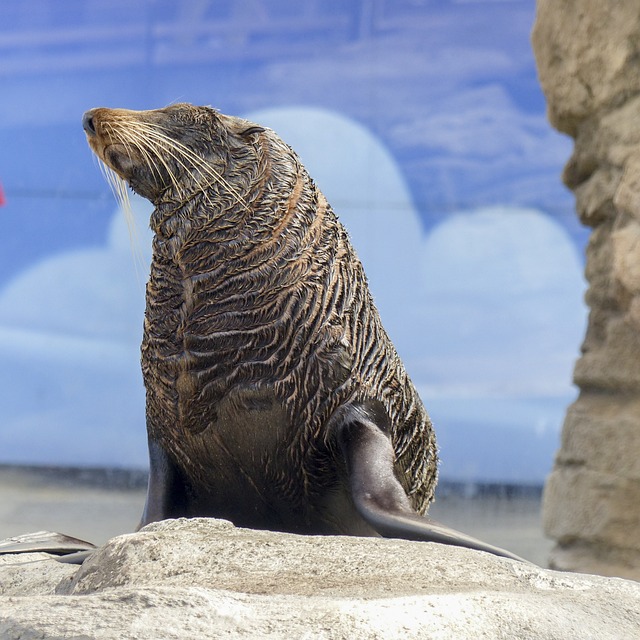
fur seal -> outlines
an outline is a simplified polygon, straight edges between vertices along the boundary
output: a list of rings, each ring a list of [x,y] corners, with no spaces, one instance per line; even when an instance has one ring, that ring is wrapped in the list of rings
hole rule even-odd
[[[518,559],[513,554],[462,534],[423,516],[434,494],[437,476],[437,454],[433,425],[377,313],[362,267],[340,222],[292,149],[269,129],[207,107],[178,104],[153,111],[96,108],[84,113],[83,126],[90,146],[123,194],[125,183],[156,206],[149,222],[154,233],[152,265],[147,286],[142,357],[151,473],[141,525],[171,517],[208,516],[228,519],[238,526],[311,534],[378,535],[453,544]]]

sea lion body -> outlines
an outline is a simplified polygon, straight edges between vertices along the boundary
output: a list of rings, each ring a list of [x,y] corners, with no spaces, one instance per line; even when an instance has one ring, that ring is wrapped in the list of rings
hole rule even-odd
[[[424,407],[379,319],[362,267],[341,224],[293,151],[273,131],[205,107],[180,104],[150,112],[95,108],[83,116],[89,144],[102,161],[156,206],[150,221],[154,236],[142,349],[142,366],[147,396],[147,425],[150,454],[150,482],[142,524],[168,517],[205,515],[226,518],[241,526],[297,532],[385,535],[458,544],[510,555],[422,517],[432,499],[438,475],[434,430]]]

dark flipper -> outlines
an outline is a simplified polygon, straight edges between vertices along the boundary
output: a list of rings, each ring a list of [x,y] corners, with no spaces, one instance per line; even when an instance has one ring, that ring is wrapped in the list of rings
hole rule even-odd
[[[0,554],[14,554],[44,552],[58,556],[61,562],[81,564],[95,549],[95,545],[85,541],[59,533],[47,531],[41,531],[13,537],[0,541]]]
[[[357,418],[344,424],[340,431],[340,442],[347,465],[353,502],[360,515],[382,536],[421,541],[428,541],[474,549],[523,562],[528,562],[507,551],[476,539],[416,513],[412,508],[406,493],[394,473],[394,451],[389,439],[364,413],[358,412]]]
[[[138,529],[150,523],[170,518],[189,515],[187,489],[179,470],[158,442],[149,438],[149,451],[150,467],[147,494],[143,514]]]

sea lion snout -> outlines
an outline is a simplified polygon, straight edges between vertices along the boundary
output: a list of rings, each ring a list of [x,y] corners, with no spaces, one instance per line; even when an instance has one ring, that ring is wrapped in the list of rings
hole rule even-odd
[[[175,162],[177,154],[174,150],[168,158],[160,157],[159,149],[163,149],[165,154],[167,145],[175,145],[175,141],[169,140],[153,121],[153,112],[98,107],[87,110],[82,117],[82,124],[90,147],[112,173],[110,179],[119,191],[123,186],[117,184],[117,180],[124,180],[137,193],[153,202],[169,185],[173,184],[184,163]]]
[[[96,132],[94,120],[94,115],[95,109],[92,109],[85,112],[82,119],[83,128],[86,134],[90,136],[95,136]]]
[[[89,140],[95,142],[96,138],[100,138],[105,136],[109,139],[108,131],[109,127],[105,131],[105,122],[111,121],[115,122],[125,114],[125,110],[111,109],[103,107],[97,107],[88,110],[83,114],[82,121],[83,128]]]

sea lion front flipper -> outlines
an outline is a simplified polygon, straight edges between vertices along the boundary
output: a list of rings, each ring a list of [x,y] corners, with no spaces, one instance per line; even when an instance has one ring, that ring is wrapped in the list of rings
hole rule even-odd
[[[48,531],[39,531],[37,532],[16,536],[0,541],[0,554],[15,554],[45,552],[57,556],[59,561],[70,563],[81,563],[97,548],[93,544],[64,534]]]
[[[441,543],[484,551],[500,556],[526,562],[515,554],[476,539],[416,513],[412,508],[409,499],[394,472],[394,452],[389,438],[378,426],[359,413],[357,419],[342,424],[339,434],[339,440],[347,466],[351,494],[355,507],[362,517],[382,536]]]
[[[187,487],[179,469],[159,442],[150,437],[148,442],[150,465],[147,494],[142,517],[138,529],[150,523],[166,519],[189,515],[189,503]]]

